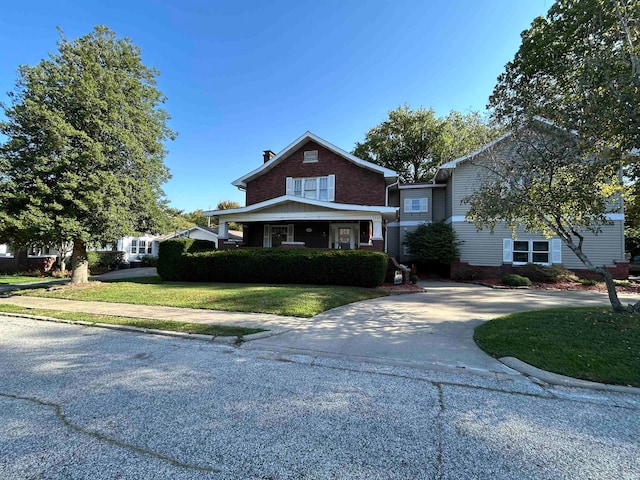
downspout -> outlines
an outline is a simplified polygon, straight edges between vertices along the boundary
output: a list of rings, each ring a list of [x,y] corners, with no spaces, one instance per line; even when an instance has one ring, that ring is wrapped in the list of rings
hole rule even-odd
[[[391,187],[395,185],[399,185],[399,180],[395,181],[397,182],[391,184],[386,187],[385,194],[386,195],[385,202],[385,206],[389,207],[387,206],[389,206],[388,200],[389,202],[389,190]]]
[[[389,207],[389,190],[392,186],[399,185],[399,180],[395,181],[397,182],[391,184],[386,187],[385,192],[386,197],[385,200],[385,206]],[[385,220],[384,229],[384,252],[387,253],[388,249],[387,250],[388,231],[386,227],[386,222]]]

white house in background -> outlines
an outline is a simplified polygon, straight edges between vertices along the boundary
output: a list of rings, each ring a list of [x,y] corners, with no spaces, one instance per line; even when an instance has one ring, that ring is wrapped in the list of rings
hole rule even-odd
[[[200,226],[193,226],[193,227],[159,237],[156,240],[160,242],[173,238],[188,238],[212,241],[218,249],[218,240],[219,234],[218,229]],[[234,242],[241,243],[243,239],[243,235],[242,231],[230,230],[228,232],[228,239]]]

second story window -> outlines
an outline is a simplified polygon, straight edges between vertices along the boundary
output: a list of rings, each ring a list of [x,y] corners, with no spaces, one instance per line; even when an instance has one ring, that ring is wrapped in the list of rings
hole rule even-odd
[[[404,213],[420,213],[428,211],[428,198],[404,198]]]
[[[286,191],[287,195],[292,195],[305,198],[326,201],[334,201],[335,179],[334,175],[320,177],[298,178],[287,177]]]

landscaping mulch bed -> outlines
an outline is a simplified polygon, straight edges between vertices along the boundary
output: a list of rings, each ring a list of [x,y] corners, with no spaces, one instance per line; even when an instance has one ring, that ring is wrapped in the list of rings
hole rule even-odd
[[[492,288],[503,288],[507,289],[516,288],[523,288],[547,290],[578,291],[592,291],[607,292],[606,286],[603,282],[599,282],[595,285],[586,285],[576,282],[547,283],[535,282],[529,287],[510,287],[503,284],[499,278],[486,278],[472,283],[475,283]],[[617,292],[634,293],[640,293],[640,283],[631,280],[629,285],[616,285]]]

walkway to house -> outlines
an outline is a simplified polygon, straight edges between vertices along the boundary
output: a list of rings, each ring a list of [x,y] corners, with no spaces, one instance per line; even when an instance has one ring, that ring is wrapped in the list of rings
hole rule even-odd
[[[430,368],[457,369],[476,373],[508,374],[513,372],[501,363],[482,352],[473,341],[473,329],[482,322],[503,314],[539,308],[562,306],[582,306],[605,305],[609,302],[605,294],[585,291],[497,290],[475,285],[441,282],[423,282],[425,292],[379,298],[336,308],[309,319],[273,315],[94,302],[82,302],[21,296],[0,298],[0,303],[10,303],[32,307],[115,315],[267,328],[273,335],[245,342],[241,348],[270,350],[288,354],[299,354],[314,357],[333,357],[395,365],[406,365]],[[638,299],[630,295],[621,295],[621,300],[626,303],[634,302]]]
[[[512,371],[479,349],[473,340],[473,331],[476,326],[498,316],[519,311],[560,306],[585,306],[608,305],[607,294],[587,291],[565,291],[492,289],[476,285],[444,282],[420,282],[426,291],[422,293],[384,297],[344,306],[322,313],[292,331],[246,344],[243,348],[275,349],[289,353],[303,353],[309,355],[345,357],[392,364],[403,364],[480,372],[507,373]],[[638,299],[628,295],[620,295],[621,301],[630,303]]]

